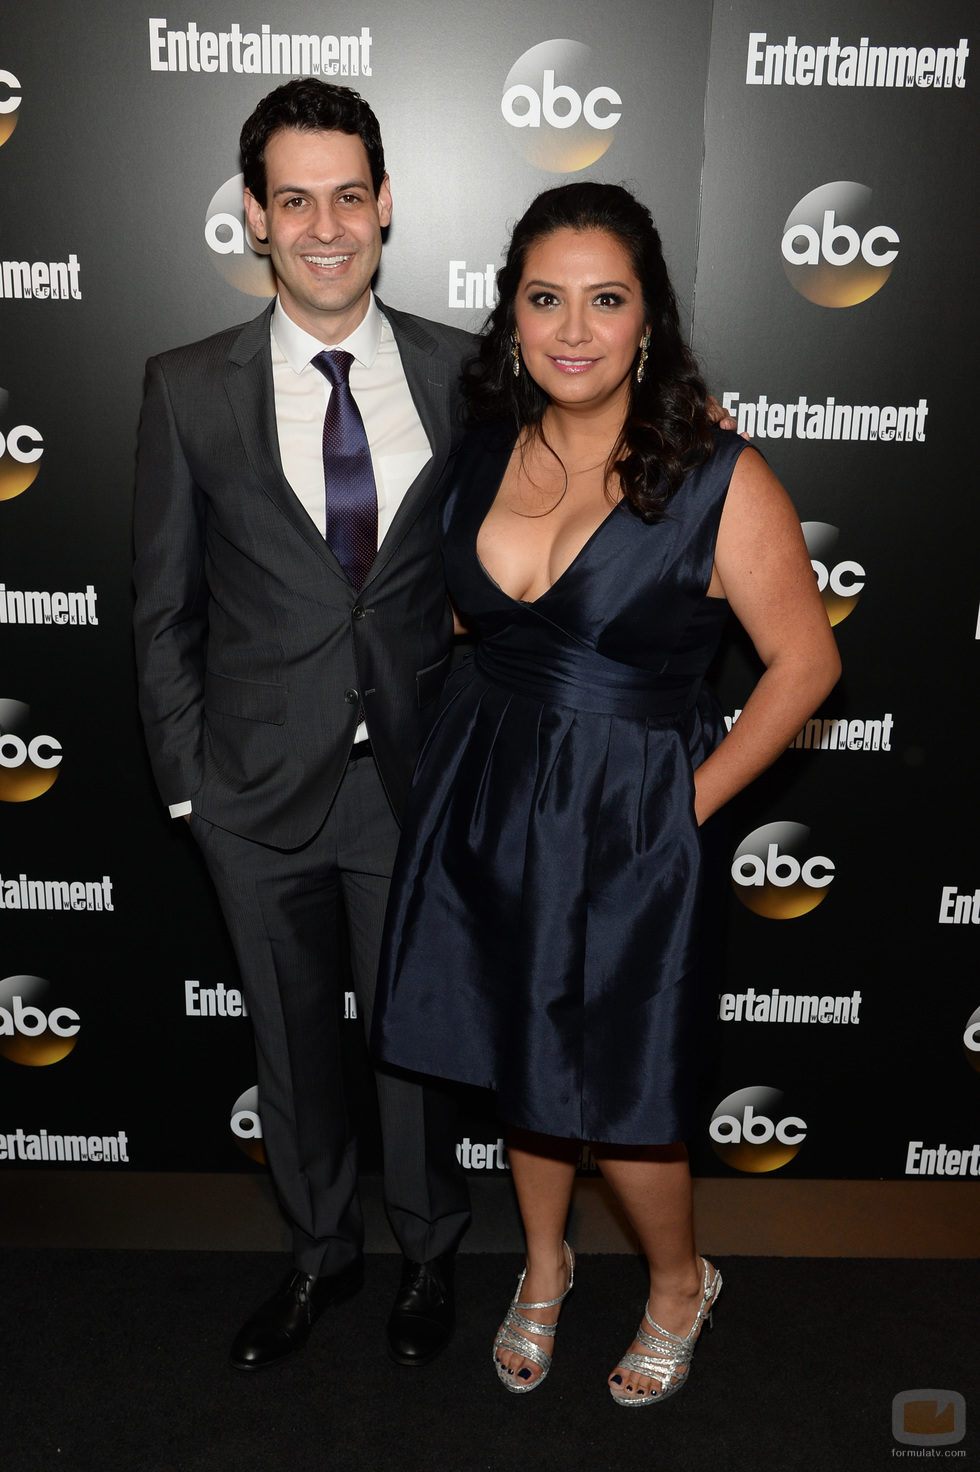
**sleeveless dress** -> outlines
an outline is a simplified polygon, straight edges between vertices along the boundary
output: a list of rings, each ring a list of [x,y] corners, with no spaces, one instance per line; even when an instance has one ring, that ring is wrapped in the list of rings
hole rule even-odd
[[[501,591],[477,559],[477,536],[506,472],[514,437],[498,431],[474,431],[463,444],[452,475],[443,521],[447,583],[455,605],[476,636],[474,655],[451,675],[418,765],[389,899],[374,1025],[373,1050],[386,1063],[494,1090],[503,1121],[545,1134],[624,1145],[676,1142],[690,1135],[699,1053],[704,1053],[705,989],[699,977],[703,854],[693,810],[692,771],[726,733],[720,709],[701,683],[728,613],[727,601],[706,598],[720,516],[735,460],[747,445],[733,433],[714,430],[714,452],[704,465],[688,472],[661,522],[648,527],[623,502],[616,504],[554,586],[533,602],[518,602]]]

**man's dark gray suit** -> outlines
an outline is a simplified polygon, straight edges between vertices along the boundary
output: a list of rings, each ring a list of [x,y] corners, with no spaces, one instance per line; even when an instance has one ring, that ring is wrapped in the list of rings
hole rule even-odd
[[[450,660],[451,626],[438,541],[439,487],[457,440],[458,378],[473,341],[464,332],[384,308],[433,456],[404,496],[361,592],[357,593],[284,477],[279,452],[270,350],[270,308],[255,320],[150,360],[141,424],[135,525],[136,639],[141,708],[155,777],[165,803],[192,802],[191,825],[215,882],[236,952],[256,1036],[263,1133],[276,1188],[293,1230],[296,1265],[312,1275],[340,1272],[360,1255],[362,1226],[356,1195],[356,1121],[349,1121],[341,1073],[344,975],[334,923],[345,909],[359,1010],[369,1028],[384,899],[400,814],[429,709],[438,696]],[[387,1209],[404,1255],[422,1263],[454,1248],[468,1221],[466,1185],[455,1159],[452,1109],[437,1089],[378,1073]],[[349,760],[360,710],[367,724],[374,760]]]

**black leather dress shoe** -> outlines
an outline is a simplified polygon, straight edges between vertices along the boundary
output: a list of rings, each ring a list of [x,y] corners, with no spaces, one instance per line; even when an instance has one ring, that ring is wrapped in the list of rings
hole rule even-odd
[[[363,1263],[359,1260],[334,1275],[315,1276],[296,1270],[289,1273],[276,1293],[256,1311],[239,1332],[232,1345],[231,1362],[236,1369],[248,1371],[261,1369],[280,1362],[304,1345],[314,1323],[327,1306],[340,1302],[356,1293],[363,1284]]]
[[[421,1366],[431,1361],[448,1343],[455,1325],[454,1291],[453,1284],[455,1253],[449,1252],[424,1264],[405,1258],[396,1300],[387,1324],[387,1335],[390,1354],[397,1363],[409,1366]]]

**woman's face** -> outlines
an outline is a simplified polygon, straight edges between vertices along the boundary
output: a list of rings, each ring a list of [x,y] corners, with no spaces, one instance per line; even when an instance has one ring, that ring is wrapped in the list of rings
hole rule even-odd
[[[562,229],[539,240],[529,249],[514,304],[515,326],[526,371],[555,404],[572,408],[601,408],[621,401],[624,418],[629,396],[629,379],[646,326],[641,287],[621,241],[604,231]]]

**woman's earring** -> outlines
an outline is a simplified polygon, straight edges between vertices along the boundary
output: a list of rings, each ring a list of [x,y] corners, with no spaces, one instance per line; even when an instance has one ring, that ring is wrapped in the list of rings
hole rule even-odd
[[[648,355],[650,336],[649,330],[644,335],[640,345],[640,358],[636,372],[636,380],[637,384],[642,383],[645,373],[645,365]]]
[[[519,341],[515,332],[512,336],[512,370],[515,378],[520,377],[521,367],[521,362],[519,346]]]

